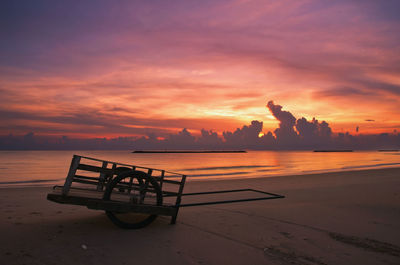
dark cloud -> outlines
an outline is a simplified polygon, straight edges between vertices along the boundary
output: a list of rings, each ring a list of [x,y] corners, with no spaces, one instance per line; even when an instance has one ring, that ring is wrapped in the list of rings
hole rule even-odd
[[[76,133],[77,131],[82,134],[115,134],[119,133],[124,134],[142,134],[152,130],[158,133],[164,132],[161,136],[168,136],[168,132],[177,128],[188,127],[192,129],[200,130],[203,123],[204,124],[218,125],[230,128],[235,121],[227,119],[177,119],[154,117],[156,118],[143,118],[139,117],[134,113],[128,113],[131,115],[116,115],[115,111],[127,113],[129,111],[124,108],[119,108],[109,109],[103,112],[92,108],[75,108],[71,110],[60,113],[41,113],[34,111],[28,111],[8,110],[0,108],[0,113],[1,121],[0,128],[3,131],[16,130],[48,132],[63,131],[67,133]],[[36,122],[41,125],[35,126]],[[19,124],[15,125],[16,121]],[[42,125],[45,122],[46,126]]]
[[[177,133],[179,134],[170,134],[166,142],[170,145],[170,148],[182,149],[186,149],[188,147],[193,147],[195,143],[196,138],[185,128],[181,131]]]
[[[349,87],[334,87],[336,88],[327,89],[319,91],[317,91],[313,93],[316,98],[337,97],[346,97],[357,96],[357,97],[361,96],[365,96],[372,97],[376,96],[376,93],[371,93],[362,89],[355,88]]]
[[[260,132],[261,132],[263,127],[263,123],[258,121],[252,121],[251,125],[247,126],[246,125],[241,128],[237,128],[234,132],[223,132],[223,137],[225,141],[227,146],[234,148],[248,148],[257,149],[260,143],[259,136]]]
[[[279,128],[275,129],[275,131],[274,132],[278,142],[285,143],[289,146],[296,142],[298,135],[294,129],[294,127],[296,123],[296,119],[290,112],[286,111],[282,111],[282,106],[278,105],[275,105],[273,101],[269,101],[267,105],[267,106],[275,118],[280,122],[279,124]]]
[[[382,149],[387,148],[396,149],[400,148],[400,134],[396,130],[391,134],[387,133],[372,135],[352,135],[348,133],[333,133],[328,123],[314,118],[310,121],[305,118],[296,119],[290,112],[282,110],[282,106],[274,104],[273,101],[269,101],[267,106],[276,119],[280,122],[279,127],[273,132],[268,132],[262,136],[263,123],[259,121],[252,121],[250,125],[246,125],[232,132],[224,131],[221,137],[215,132],[202,129],[200,136],[196,137],[188,130],[184,129],[174,134],[168,134],[164,137],[160,137],[160,132],[146,128],[145,137],[118,137],[109,139],[103,138],[82,139],[70,138],[66,136],[58,137],[51,137],[38,135],[32,132],[22,135],[10,135],[0,136],[0,149],[4,150],[49,149],[61,149],[65,150],[82,149],[128,149],[132,150],[149,149],[206,149],[213,150],[236,149],[269,150],[275,150],[290,149],[294,150],[327,149]]]
[[[303,118],[296,120],[296,129],[304,145],[312,145],[325,143],[330,140],[332,134],[332,130],[329,126],[329,124],[324,121],[320,122],[314,118],[310,122]]]
[[[398,85],[393,84],[385,82],[367,79],[368,78],[363,78],[365,79],[354,80],[359,86],[361,88],[366,90],[366,92],[371,93],[378,91],[386,92],[391,94],[394,96],[400,96],[400,86]]]
[[[213,130],[208,131],[204,129],[201,130],[201,135],[197,140],[198,145],[203,148],[208,149],[218,149],[222,147],[223,142],[221,138],[219,137],[217,133],[212,131]]]
[[[314,118],[310,122],[305,118],[296,119],[290,112],[282,110],[282,106],[278,105],[275,105],[273,101],[269,101],[267,106],[275,118],[280,121],[279,126],[274,132],[276,137],[276,148],[290,149],[295,148],[295,149],[300,148],[314,148],[318,147],[325,148],[331,144],[332,131],[328,124],[324,121],[320,122]]]

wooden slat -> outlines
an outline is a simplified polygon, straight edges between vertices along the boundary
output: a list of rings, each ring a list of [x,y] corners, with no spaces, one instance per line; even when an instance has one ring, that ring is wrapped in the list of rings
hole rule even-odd
[[[71,186],[72,182],[80,162],[81,157],[76,155],[74,155],[70,166],[69,171],[64,184],[62,193],[64,194],[62,195],[67,195]]]
[[[92,177],[80,175],[76,175],[75,174],[74,179],[76,178],[81,179],[92,180],[99,181],[99,178],[97,177]]]
[[[134,167],[139,170],[144,169],[149,169],[157,171],[162,171],[161,169],[157,169],[153,168],[144,167],[132,165],[121,163],[105,160],[94,158],[83,156],[78,156],[81,158],[94,161],[102,162],[106,162],[122,166]],[[174,172],[166,171],[165,172],[176,176],[177,177],[181,177],[182,175],[178,173]]]
[[[103,171],[101,172],[100,173],[99,180],[97,190],[101,191],[102,189],[103,191],[105,181],[107,177],[107,174]],[[108,165],[108,162],[104,161],[102,163],[102,169],[106,169]]]
[[[162,190],[163,182],[165,174],[165,170],[162,170],[161,175],[159,178],[159,185],[161,190]]]
[[[181,183],[181,181],[170,180],[165,178],[164,176],[163,181],[163,182],[173,184],[180,185]],[[155,180],[159,181],[163,178],[157,176],[152,178],[157,179]]]
[[[98,185],[98,181],[92,181],[86,180],[75,178],[74,177],[73,182],[74,182],[86,184],[95,185],[97,186]]]
[[[107,174],[112,174],[115,172],[112,169],[104,168],[96,166],[84,164],[79,164],[78,167],[79,170],[82,170],[94,172],[99,172]]]
[[[182,181],[179,188],[178,194],[177,196],[175,205],[176,209],[175,215],[172,216],[171,220],[171,224],[175,224],[176,222],[177,217],[181,201],[181,197],[183,192],[184,184],[185,186],[186,177],[184,174],[182,177]]]

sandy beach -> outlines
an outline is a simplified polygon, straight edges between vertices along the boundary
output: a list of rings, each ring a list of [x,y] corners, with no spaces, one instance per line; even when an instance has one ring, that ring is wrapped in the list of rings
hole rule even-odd
[[[181,208],[176,225],[169,225],[170,218],[160,217],[148,227],[138,230],[123,230],[113,225],[103,212],[90,210],[82,206],[61,205],[45,200],[51,187],[0,188],[0,264],[189,264],[368,264],[400,264],[400,168],[383,169],[255,179],[212,181],[190,181],[185,187],[185,192],[203,191],[222,189],[254,188],[285,195],[284,199],[233,204]]]

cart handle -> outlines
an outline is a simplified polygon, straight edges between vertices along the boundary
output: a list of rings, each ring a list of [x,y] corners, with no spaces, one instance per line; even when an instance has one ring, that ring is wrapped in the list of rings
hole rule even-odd
[[[262,191],[253,189],[237,189],[235,190],[224,190],[205,192],[185,193],[181,195],[184,196],[192,196],[197,195],[214,194],[223,193],[242,192],[247,191],[264,194],[269,196],[265,197],[255,198],[249,198],[243,199],[229,200],[213,201],[196,203],[180,204],[179,207],[190,207],[195,206],[210,205],[219,204],[234,203],[239,202],[254,201],[261,200],[274,199],[285,198],[285,196],[267,192]]]

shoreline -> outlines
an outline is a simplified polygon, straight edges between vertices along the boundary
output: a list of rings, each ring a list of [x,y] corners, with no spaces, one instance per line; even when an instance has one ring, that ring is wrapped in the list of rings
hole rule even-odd
[[[334,172],[321,174],[295,175],[283,177],[187,182],[184,192],[241,188],[253,188],[284,195],[284,199],[206,206],[181,208],[176,225],[169,225],[170,218],[160,217],[148,227],[137,230],[125,230],[115,227],[101,211],[90,210],[85,207],[57,204],[46,200],[46,194],[50,191],[49,187],[2,188],[0,194],[0,231],[3,235],[0,239],[0,259],[6,264],[70,264],[77,261],[89,264],[129,264],[134,260],[143,264],[284,264],[375,264],[398,264],[400,260],[400,168]],[[204,199],[210,200],[212,196]]]
[[[373,171],[385,170],[394,169],[400,169],[400,166],[396,165],[392,165],[394,166],[360,169],[349,170],[347,169],[343,170],[339,170],[325,171],[324,170],[313,172],[307,172],[295,174],[280,174],[274,175],[256,176],[242,177],[217,178],[207,177],[192,177],[189,175],[187,175],[187,182],[196,182],[219,181],[225,181],[248,180],[265,179],[276,178],[299,177],[326,174],[326,175],[340,173],[362,172]],[[21,183],[3,184],[0,181],[0,189],[17,188],[23,188],[46,187],[52,187],[55,185],[62,185],[66,179],[60,179],[60,183],[56,183],[48,184],[46,180],[42,180],[22,181]],[[45,183],[43,184],[35,185],[34,183]],[[30,184],[32,185],[25,185]]]

